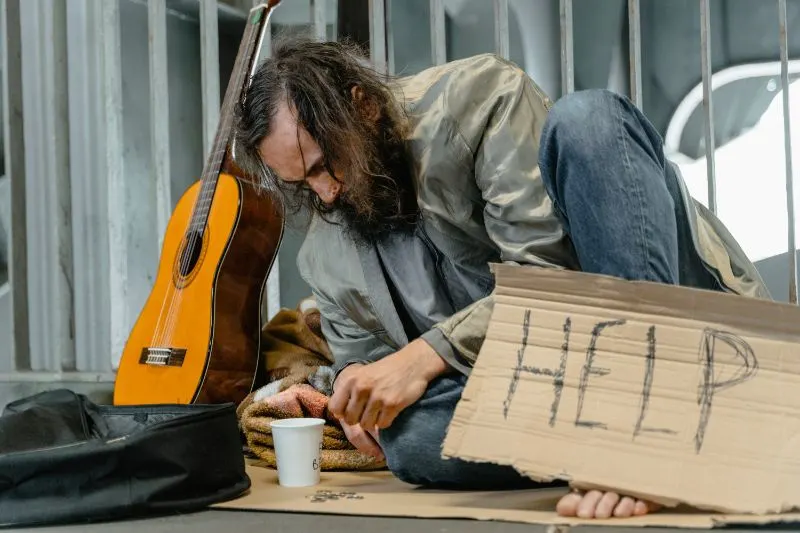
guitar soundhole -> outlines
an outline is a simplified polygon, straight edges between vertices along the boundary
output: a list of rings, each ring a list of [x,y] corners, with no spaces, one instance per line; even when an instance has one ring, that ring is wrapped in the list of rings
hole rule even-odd
[[[198,231],[193,231],[187,234],[184,247],[181,256],[179,267],[179,272],[181,277],[187,277],[194,269],[197,264],[203,249],[203,235]]]
[[[199,271],[199,265],[203,262],[208,243],[208,226],[205,231],[191,230],[184,236],[179,253],[176,254],[175,261],[173,268],[173,281],[176,287],[180,289],[184,288],[191,283]]]

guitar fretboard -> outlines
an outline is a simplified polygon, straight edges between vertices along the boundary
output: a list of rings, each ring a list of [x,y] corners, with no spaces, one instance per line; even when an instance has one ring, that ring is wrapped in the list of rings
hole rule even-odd
[[[207,158],[201,179],[201,187],[192,214],[189,230],[202,233],[205,229],[223,161],[226,155],[233,125],[234,107],[245,88],[247,80],[249,69],[257,54],[255,47],[257,39],[269,17],[264,15],[266,10],[267,16],[272,7],[263,5],[252,11],[239,48],[221,110],[219,123],[212,148]]]

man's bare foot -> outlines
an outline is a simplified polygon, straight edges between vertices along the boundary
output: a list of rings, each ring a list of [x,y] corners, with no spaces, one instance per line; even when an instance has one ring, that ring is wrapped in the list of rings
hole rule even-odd
[[[603,492],[596,490],[585,492],[572,492],[561,498],[557,505],[557,512],[560,516],[569,517],[577,517],[583,519],[590,519],[597,518],[601,519],[614,517],[623,518],[634,516],[641,516],[659,510],[661,506],[648,502],[628,497],[624,497],[612,492]]]

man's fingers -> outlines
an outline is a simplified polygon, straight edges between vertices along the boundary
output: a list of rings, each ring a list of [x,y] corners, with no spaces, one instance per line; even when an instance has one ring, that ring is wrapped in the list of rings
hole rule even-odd
[[[584,495],[578,507],[577,517],[587,519],[594,518],[596,508],[604,493],[596,490],[591,490]]]
[[[371,398],[366,405],[360,420],[359,425],[363,428],[367,429],[374,428],[376,425],[381,412],[382,405],[380,401],[373,398]]]
[[[384,457],[382,450],[373,437],[368,434],[360,425],[353,425],[343,424],[343,430],[351,443],[358,451],[376,458],[383,461]]]
[[[344,414],[344,421],[351,425],[358,424],[362,417],[365,408],[370,396],[368,391],[355,389],[351,391],[351,392],[349,401]]]
[[[399,409],[386,406],[384,406],[380,413],[375,425],[380,429],[385,429],[389,427],[399,413]]]
[[[344,416],[345,410],[350,398],[349,387],[342,385],[332,395],[328,403],[328,409],[332,415],[338,419],[340,419]]]

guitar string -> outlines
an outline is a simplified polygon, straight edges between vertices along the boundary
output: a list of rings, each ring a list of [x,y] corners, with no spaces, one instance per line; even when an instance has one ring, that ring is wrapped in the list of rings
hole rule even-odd
[[[195,202],[193,214],[188,223],[184,235],[194,237],[188,238],[180,259],[178,275],[182,276],[188,269],[198,246],[202,251],[203,243],[202,233],[205,226],[207,232],[207,225],[199,222],[204,219],[207,221],[210,214],[210,200],[214,197],[209,182],[210,178],[206,174]],[[183,289],[171,284],[171,294],[170,303],[168,308],[165,328],[162,331],[160,342],[164,347],[169,347],[175,331],[183,298]],[[211,170],[223,161],[219,154],[220,150],[216,150],[209,155]],[[226,118],[220,130],[228,129],[230,121]]]
[[[176,288],[174,284],[170,282],[167,294],[163,300],[153,337],[151,344],[157,347],[168,347],[167,336],[169,319],[166,324],[162,325],[162,320],[164,320],[164,311],[167,307],[166,305],[169,300],[170,304],[170,310],[167,314],[167,318],[172,311]],[[201,190],[195,199],[192,208],[192,215],[189,219],[183,233],[184,237],[189,233],[188,230],[195,224],[194,217],[198,205],[201,201],[203,189],[201,185]],[[186,269],[182,261],[179,272]],[[182,255],[181,260],[185,258]]]
[[[207,230],[213,198],[216,191],[216,185],[206,173],[195,202],[192,216],[187,226],[186,236],[195,231]],[[209,169],[213,169],[222,164],[229,139],[221,139],[221,133],[227,132],[229,138],[234,98],[225,103],[223,126],[217,131],[214,145],[215,149],[209,156],[211,163]],[[160,344],[168,348],[171,342],[175,329],[183,296],[183,290],[170,284],[172,295],[167,316],[167,325],[161,336]],[[251,54],[253,47],[253,31],[256,25],[248,25],[244,46],[244,52],[237,61],[238,72],[235,81],[238,93],[241,94],[246,71],[243,67],[244,59]],[[179,274],[187,270],[195,251],[195,246],[203,247],[202,234],[199,239],[190,239],[181,257]],[[197,220],[204,220],[204,224],[199,224]]]
[[[169,283],[168,296],[164,298],[153,338],[153,345],[163,347],[169,347],[173,335],[178,314],[176,304],[179,308],[182,297],[182,291],[173,283]],[[205,173],[197,196],[194,203],[191,216],[184,231],[184,239],[187,239],[187,246],[182,250],[178,275],[186,270],[193,255],[196,240],[186,238],[197,229],[197,215],[202,211],[211,211],[206,209],[208,184],[208,173]],[[221,130],[217,132],[214,145],[215,149],[209,156],[209,168],[213,168],[220,162],[218,156],[219,134]],[[165,305],[168,299],[170,303],[167,314],[167,322],[164,328],[161,324]],[[222,129],[228,128],[227,119]]]
[[[194,213],[189,223],[188,235],[195,234],[195,238],[190,238],[181,257],[179,275],[187,271],[194,256],[196,247],[203,248],[203,232],[208,230],[208,221],[210,214],[210,207],[215,187],[212,189],[209,175],[207,173],[203,182],[196,200]],[[168,346],[173,337],[178,320],[184,292],[181,288],[174,287],[167,315],[167,322],[162,341]],[[224,153],[224,148],[216,150],[208,155],[211,160],[210,169],[216,168],[222,161],[221,152]],[[230,125],[230,114],[227,112],[220,132],[228,129]],[[217,134],[218,139],[215,145],[219,145],[221,140]],[[205,220],[204,225],[199,222]]]
[[[209,217],[217,182],[203,181],[200,192],[195,202],[193,214],[188,226],[196,225],[199,230],[207,229],[207,224]],[[226,138],[221,138],[221,133],[229,129],[232,118],[232,108],[235,101],[233,97],[225,102],[223,127],[219,128],[217,132],[214,147],[220,147],[209,154],[209,158],[213,157],[210,167],[214,168],[222,164],[229,140],[230,130]],[[246,58],[251,56],[254,45],[255,24],[250,24],[246,29],[246,34],[242,43],[244,50],[237,58],[234,72],[238,72],[235,81],[239,97],[243,89],[247,73],[242,64]],[[177,321],[178,314],[175,307],[180,307],[183,295],[183,290],[173,290],[168,313],[168,324],[162,335],[164,342],[171,340]],[[185,271],[188,267],[198,240],[192,239],[181,258],[181,272]],[[197,224],[198,219],[205,220],[203,224]],[[202,250],[203,242],[201,237],[199,244]],[[200,218],[196,214],[204,212]],[[208,179],[208,172],[204,175]]]
[[[174,331],[174,322],[177,316],[175,309],[176,297],[177,288],[174,283],[170,283],[167,294],[162,302],[162,307],[153,337],[152,344],[158,347],[170,348],[172,334]],[[198,211],[198,207],[206,196],[205,191],[207,190],[205,186],[206,181],[202,179],[200,189],[192,207],[192,215],[189,219],[183,233],[185,239],[188,235],[190,230],[196,223],[196,214]],[[188,265],[188,259],[193,253],[193,248],[194,241],[188,242],[189,246],[183,250],[179,267],[179,273],[184,271]],[[209,162],[206,168],[209,168],[216,164],[215,157],[217,149],[211,154],[209,154]],[[162,325],[163,313],[168,300],[170,304],[166,316],[166,324]],[[215,138],[215,148],[218,143]],[[207,175],[205,172],[203,176]]]
[[[167,295],[162,303],[162,308],[153,341],[154,345],[158,347],[169,348],[177,319],[183,291],[170,282]],[[194,253],[195,241],[188,238],[200,227],[197,223],[196,213],[200,212],[206,202],[206,188],[201,185],[200,190],[194,201],[192,212],[193,214],[189,219],[183,233],[185,242],[184,247],[181,253],[180,261],[176,275],[181,276],[189,266],[190,259]],[[166,307],[167,311],[165,318],[163,312]],[[169,301],[169,307],[165,306]]]
[[[190,226],[195,225],[194,231],[200,232],[208,229],[207,224],[216,186],[216,182],[211,181],[207,172],[198,197]],[[214,169],[223,162],[228,140],[220,135],[230,129],[231,116],[233,100],[229,100],[223,110],[223,123],[217,132],[214,145],[215,149],[209,156],[211,162],[208,168]],[[168,316],[168,323],[165,333],[167,340],[171,340],[177,323],[178,313],[183,297],[183,290],[178,290],[171,301]],[[194,254],[195,246],[203,247],[203,237],[191,240],[184,254],[181,258],[181,273],[187,270]],[[249,42],[252,37],[252,26],[250,26],[248,40],[245,47],[245,54],[241,57],[247,57],[252,49]],[[241,86],[243,80],[241,63],[239,59],[237,67],[240,71],[235,80],[236,86]],[[198,222],[204,220],[203,225]]]

